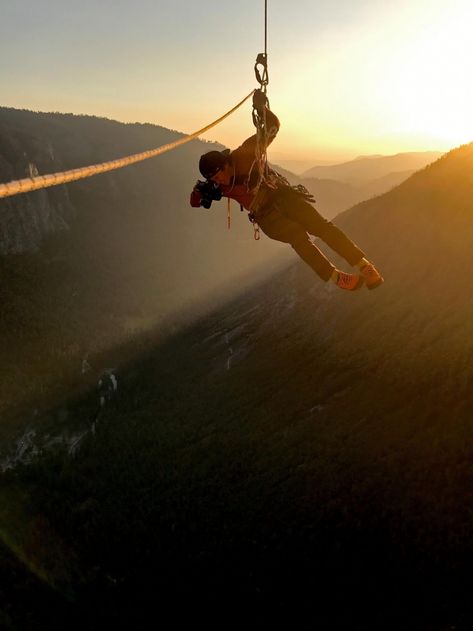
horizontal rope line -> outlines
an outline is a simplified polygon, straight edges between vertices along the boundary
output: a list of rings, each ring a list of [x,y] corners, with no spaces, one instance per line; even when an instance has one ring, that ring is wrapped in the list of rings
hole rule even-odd
[[[2,198],[28,192],[81,179],[127,166],[156,156],[171,150],[190,141],[207,131],[221,122],[233,113],[251,97],[254,90],[234,107],[225,114],[219,118],[203,128],[174,142],[163,145],[155,149],[132,155],[122,158],[94,165],[51,174],[37,176],[9,182],[0,185],[0,198]]]

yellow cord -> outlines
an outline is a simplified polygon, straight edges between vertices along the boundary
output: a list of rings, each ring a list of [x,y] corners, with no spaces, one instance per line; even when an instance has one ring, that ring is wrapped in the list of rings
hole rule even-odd
[[[74,181],[127,166],[134,163],[142,161],[169,151],[194,139],[218,124],[233,113],[251,97],[255,90],[253,90],[234,107],[218,119],[201,129],[176,141],[169,143],[158,148],[115,160],[85,167],[57,173],[32,177],[0,184],[0,198],[6,197],[14,195]]]

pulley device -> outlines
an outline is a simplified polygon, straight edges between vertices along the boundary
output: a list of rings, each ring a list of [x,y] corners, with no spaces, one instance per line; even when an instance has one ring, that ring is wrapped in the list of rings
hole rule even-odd
[[[267,86],[269,82],[269,79],[267,63],[267,53],[259,53],[257,57],[254,69],[257,82],[260,84],[260,88],[256,89],[253,95],[253,113],[252,111],[253,122],[256,128],[259,129],[264,127],[264,122],[262,114],[265,106],[269,107],[269,101],[267,97]],[[263,67],[262,75],[259,69],[259,65]]]
[[[265,52],[263,53],[259,53],[256,60],[254,68],[257,81],[261,85],[264,92],[266,92],[266,87],[269,82],[269,77],[267,63],[267,53]],[[262,76],[258,67],[260,64],[264,70]]]

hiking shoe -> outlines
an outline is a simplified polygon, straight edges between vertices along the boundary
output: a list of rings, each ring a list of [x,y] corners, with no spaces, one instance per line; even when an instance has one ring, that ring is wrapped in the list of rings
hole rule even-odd
[[[364,282],[363,276],[355,274],[347,273],[337,270],[338,275],[337,279],[335,283],[339,288],[352,291],[356,290],[361,288]]]
[[[367,288],[370,290],[374,289],[380,286],[384,281],[384,279],[372,263],[368,263],[360,269],[361,274],[365,282]]]

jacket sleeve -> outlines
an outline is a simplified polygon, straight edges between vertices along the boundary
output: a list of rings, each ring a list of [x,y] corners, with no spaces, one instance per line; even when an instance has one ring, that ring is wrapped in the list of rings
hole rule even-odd
[[[231,155],[237,154],[244,162],[248,162],[248,166],[250,166],[254,160],[257,144],[257,135],[255,134],[244,141],[241,146],[236,149]],[[266,116],[266,127],[267,131],[266,138],[266,147],[269,146],[276,136],[280,127],[280,122],[277,116],[267,108],[265,108]]]

